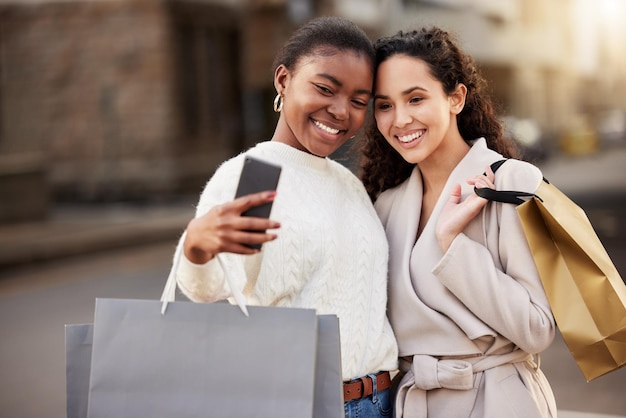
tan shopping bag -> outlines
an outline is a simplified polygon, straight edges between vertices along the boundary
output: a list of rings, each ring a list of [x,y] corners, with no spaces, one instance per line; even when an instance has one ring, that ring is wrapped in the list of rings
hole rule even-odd
[[[535,192],[530,194],[511,191],[476,190],[478,194],[491,200],[519,204],[517,211],[558,327],[579,368],[588,382],[607,373],[626,365],[626,286],[583,210],[552,184],[544,179]]]

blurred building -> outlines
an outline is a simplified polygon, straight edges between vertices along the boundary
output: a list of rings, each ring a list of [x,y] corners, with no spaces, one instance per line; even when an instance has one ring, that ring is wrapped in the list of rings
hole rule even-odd
[[[555,140],[576,116],[593,118],[606,110],[626,110],[626,87],[624,59],[624,25],[609,25],[599,19],[594,25],[599,47],[592,57],[579,33],[587,30],[591,15],[582,14],[584,24],[577,23],[586,0],[257,0],[0,0],[0,221],[45,216],[47,205],[56,200],[98,201],[147,198],[198,192],[220,162],[255,142],[271,137],[276,115],[270,110],[274,94],[271,63],[276,51],[296,26],[316,15],[341,15],[355,20],[372,38],[423,25],[437,24],[457,34],[466,50],[475,56],[488,79],[505,116],[535,123],[544,138]],[[626,21],[623,9],[617,7],[611,19]],[[600,0],[597,5],[622,0]],[[597,9],[586,12],[601,16]]]
[[[0,155],[13,176],[22,170],[31,178],[36,171],[53,199],[106,200],[134,198],[192,190],[197,193],[217,164],[244,146],[247,135],[267,135],[265,119],[271,106],[271,97],[267,99],[273,54],[290,29],[272,23],[285,21],[284,9],[267,2],[242,8],[240,2],[151,0],[46,1],[2,0],[0,7]],[[10,201],[1,198],[3,208]]]

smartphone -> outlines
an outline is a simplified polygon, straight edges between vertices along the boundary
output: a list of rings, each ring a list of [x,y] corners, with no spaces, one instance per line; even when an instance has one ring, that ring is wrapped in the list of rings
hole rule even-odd
[[[244,162],[236,193],[235,198],[263,191],[276,190],[282,169],[279,165],[249,156],[245,156]],[[269,218],[272,206],[272,202],[253,207],[242,213],[242,216],[247,216],[263,218]],[[248,246],[253,248],[260,249],[261,244],[249,244]]]

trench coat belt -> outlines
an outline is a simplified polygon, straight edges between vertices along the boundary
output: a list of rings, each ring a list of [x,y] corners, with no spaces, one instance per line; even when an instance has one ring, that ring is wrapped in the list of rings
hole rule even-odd
[[[460,398],[458,402],[467,402],[471,405],[474,401],[473,396],[469,395],[474,383],[474,374],[508,363],[532,361],[532,356],[520,349],[506,354],[464,358],[444,358],[440,359],[427,355],[413,355],[412,364],[400,381],[398,385],[395,406],[395,417],[404,417],[404,411],[411,411],[411,417],[427,417],[426,391],[432,389],[443,388],[466,391],[469,396]]]
[[[505,364],[533,360],[531,355],[521,350],[517,350],[509,353],[498,355],[490,355],[479,357],[475,357],[464,359],[451,358],[441,359],[427,355],[414,355],[409,373],[412,372],[413,378],[404,382],[419,389],[426,390],[440,388],[444,388],[458,390],[467,390],[472,389],[474,383],[473,376],[476,373]]]

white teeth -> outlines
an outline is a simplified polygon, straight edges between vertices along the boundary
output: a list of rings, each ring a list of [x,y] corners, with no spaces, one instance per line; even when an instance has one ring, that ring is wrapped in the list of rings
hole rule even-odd
[[[425,131],[421,131],[408,135],[404,136],[400,136],[399,135],[398,140],[403,143],[408,143],[422,136],[424,132]]]
[[[334,129],[327,126],[323,124],[318,121],[313,121],[316,126],[321,129],[330,134],[338,134],[340,131],[338,129]]]

